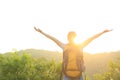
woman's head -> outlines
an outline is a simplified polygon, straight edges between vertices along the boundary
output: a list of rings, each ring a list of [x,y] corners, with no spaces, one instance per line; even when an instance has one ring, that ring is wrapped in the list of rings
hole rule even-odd
[[[70,31],[68,34],[67,38],[68,38],[69,43],[74,43],[74,39],[76,38],[76,33],[74,31]]]

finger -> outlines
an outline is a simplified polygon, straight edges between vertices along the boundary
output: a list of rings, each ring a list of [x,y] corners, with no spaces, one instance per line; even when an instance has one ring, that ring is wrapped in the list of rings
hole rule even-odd
[[[112,31],[113,31],[113,29],[109,30]]]
[[[36,27],[34,26],[35,31],[36,29]]]
[[[35,27],[34,28],[37,32],[38,29]]]

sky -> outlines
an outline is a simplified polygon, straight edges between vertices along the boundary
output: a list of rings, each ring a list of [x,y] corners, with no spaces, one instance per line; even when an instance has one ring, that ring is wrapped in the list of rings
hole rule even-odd
[[[48,39],[44,36],[35,31],[33,27],[35,26],[45,32],[55,37],[64,43],[67,43],[67,39],[66,37],[68,32],[71,31],[75,31],[77,34],[77,42],[78,40],[81,42],[95,34],[99,33],[105,29],[113,29],[113,31],[108,33],[106,33],[101,36],[88,45],[84,50],[85,51],[91,53],[107,52],[120,50],[120,37],[119,39],[120,29],[120,1],[118,0],[0,0],[0,53],[8,52],[11,51],[28,49],[32,48],[37,49],[41,49],[55,51],[62,51],[54,42]]]

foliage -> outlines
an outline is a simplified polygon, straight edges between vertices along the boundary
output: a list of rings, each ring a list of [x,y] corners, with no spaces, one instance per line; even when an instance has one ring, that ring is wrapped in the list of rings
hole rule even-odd
[[[120,57],[120,51],[116,51],[114,52],[106,52],[94,54],[90,54],[85,52],[83,53],[84,55],[84,64],[85,62],[87,76],[91,77],[91,80],[93,78],[93,74],[100,73],[104,71],[104,72],[109,68],[107,66],[110,61],[112,61],[116,60],[119,55]],[[43,50],[35,49],[25,49],[27,50],[17,51],[20,53],[25,52],[23,51],[27,52],[33,56],[33,57],[38,58],[44,57],[45,59],[50,60],[53,58],[56,59],[54,60],[60,62],[62,59],[62,55],[63,57],[62,52],[54,51]]]
[[[95,76],[95,80],[120,80],[120,74],[119,76],[120,72],[120,58],[118,58],[116,62],[111,62],[109,65],[109,70],[106,72],[100,75],[101,74],[96,74]]]
[[[56,63],[53,59],[52,61],[48,61],[44,59],[40,59],[34,58],[29,54],[28,53],[24,53],[21,55],[20,55],[16,52],[14,53],[10,53],[6,55],[1,54],[0,57],[0,80],[58,80],[59,78],[59,77],[61,70],[61,65],[60,61],[58,64],[58,62]]]
[[[23,52],[19,54],[18,52],[14,52],[16,53],[0,54],[0,80],[59,80],[61,72],[61,63],[60,61],[56,62],[56,60],[52,59],[52,60],[39,57],[41,58],[36,57],[38,58],[36,58],[30,55],[32,54],[24,52]],[[120,58],[117,58],[119,59],[115,62],[111,62],[109,65],[109,67],[108,71],[105,72],[101,74],[96,74],[94,77],[94,80],[115,80],[119,80],[120,78]],[[87,80],[93,80],[93,79],[90,79],[90,76],[89,78],[87,74],[86,79]]]

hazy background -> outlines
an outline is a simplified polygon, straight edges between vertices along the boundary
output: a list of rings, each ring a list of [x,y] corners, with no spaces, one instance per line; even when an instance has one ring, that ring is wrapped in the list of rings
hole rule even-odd
[[[83,41],[84,40],[90,36],[91,36],[105,29],[113,29],[113,31],[109,33],[107,33],[103,35],[99,38],[97,39],[88,46],[84,50],[91,53],[106,52],[120,50],[120,40],[119,36],[120,32],[120,4],[119,0],[99,0],[101,1],[95,0],[86,0],[82,1],[78,0],[0,0],[0,53],[16,50],[27,49],[29,48],[44,49],[55,51],[61,51],[61,49],[54,43],[40,34],[36,32],[33,28],[35,26],[41,29],[45,32],[51,35],[52,35],[60,40],[65,43],[67,42],[67,38],[66,37],[68,32],[72,30],[77,32],[78,36],[77,40]]]

